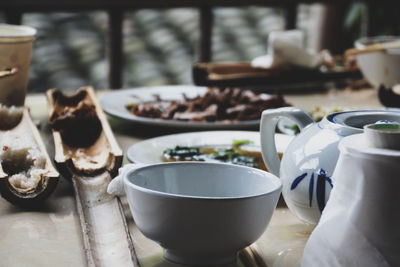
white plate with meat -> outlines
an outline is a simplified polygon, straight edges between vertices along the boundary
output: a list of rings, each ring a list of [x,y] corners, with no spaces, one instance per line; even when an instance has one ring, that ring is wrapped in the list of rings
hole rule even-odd
[[[120,90],[100,95],[100,102],[105,112],[110,115],[118,118],[137,123],[155,126],[180,128],[207,129],[243,129],[256,128],[259,124],[260,115],[262,110],[286,105],[283,98],[262,93],[260,94],[245,90],[229,88],[222,89],[192,86],[163,86],[139,88]]]

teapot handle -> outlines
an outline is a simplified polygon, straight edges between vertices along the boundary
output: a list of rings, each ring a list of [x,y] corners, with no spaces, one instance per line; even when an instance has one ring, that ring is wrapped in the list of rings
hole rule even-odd
[[[278,154],[276,149],[275,138],[275,131],[277,123],[281,118],[287,118],[295,122],[299,126],[300,130],[310,124],[314,122],[312,118],[307,113],[300,109],[292,107],[283,107],[285,108],[271,109],[263,111],[261,118],[260,129],[261,143],[261,147],[263,159],[266,165],[270,172],[279,177],[280,167],[280,162]]]

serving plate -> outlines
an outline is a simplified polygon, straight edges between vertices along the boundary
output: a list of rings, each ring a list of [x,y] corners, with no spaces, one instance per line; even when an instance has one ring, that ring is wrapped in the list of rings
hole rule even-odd
[[[183,94],[190,98],[196,97],[205,93],[208,87],[203,87],[187,85],[179,86],[163,86],[126,89],[103,94],[99,98],[104,111],[108,114],[117,118],[136,123],[154,126],[175,128],[220,130],[225,129],[255,129],[259,124],[259,120],[240,121],[230,122],[195,122],[172,120],[167,120],[155,118],[149,118],[137,116],[133,114],[126,109],[126,105],[130,103],[137,103],[137,104],[156,100],[155,94],[163,100],[171,101],[183,99]]]
[[[231,145],[234,140],[250,140],[254,146],[260,146],[260,137],[259,132],[253,131],[204,131],[202,132],[193,132],[177,134],[173,134],[154,138],[139,142],[129,147],[126,154],[129,161],[136,163],[150,164],[163,162],[162,157],[163,151],[168,148],[172,148],[177,145],[184,146],[202,146],[206,145],[208,146]],[[278,152],[283,152],[293,137],[288,135],[280,134],[276,134],[275,140]]]

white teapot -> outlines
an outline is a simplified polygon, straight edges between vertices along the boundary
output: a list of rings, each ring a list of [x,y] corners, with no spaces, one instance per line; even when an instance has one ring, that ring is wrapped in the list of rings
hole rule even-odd
[[[339,156],[338,143],[343,137],[363,132],[363,125],[376,123],[378,121],[400,122],[400,112],[385,110],[364,110],[333,113],[324,117],[322,121],[315,123],[307,113],[297,108],[286,107],[277,109],[266,110],[262,113],[260,129],[262,153],[264,161],[270,171],[281,178],[283,186],[282,193],[286,203],[290,210],[302,220],[311,224],[317,224],[325,206],[334,183],[331,178]],[[277,123],[282,118],[288,118],[297,124],[301,130],[300,134],[289,144],[280,161],[276,150],[274,136]]]

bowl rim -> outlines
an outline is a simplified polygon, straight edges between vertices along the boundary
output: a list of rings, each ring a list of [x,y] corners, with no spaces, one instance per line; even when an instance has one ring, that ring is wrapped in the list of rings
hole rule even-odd
[[[364,43],[368,42],[375,41],[392,40],[396,40],[396,39],[400,41],[400,36],[392,35],[378,35],[376,36],[368,36],[362,37],[354,41],[354,47],[361,49],[365,47],[366,44]],[[390,50],[400,50],[398,49],[387,49]]]
[[[282,188],[282,183],[280,179],[272,173],[251,167],[244,166],[225,163],[203,162],[165,162],[163,163],[152,164],[138,168],[129,170],[123,177],[123,181],[124,187],[129,186],[139,191],[150,194],[164,197],[169,198],[177,198],[199,200],[217,200],[219,201],[247,199],[260,197],[276,193],[278,191],[280,192]],[[203,164],[211,166],[227,167],[239,168],[246,169],[252,171],[257,172],[265,176],[272,181],[273,187],[266,192],[242,196],[226,197],[195,196],[191,195],[169,193],[146,188],[137,185],[129,181],[128,178],[133,173],[146,169],[158,166],[179,165],[198,165]]]
[[[4,38],[9,37],[9,38],[14,37],[32,37],[36,35],[37,34],[37,30],[34,28],[29,26],[23,25],[16,25],[10,24],[0,23],[0,29],[16,30],[14,31],[16,32],[0,33],[0,37]]]

